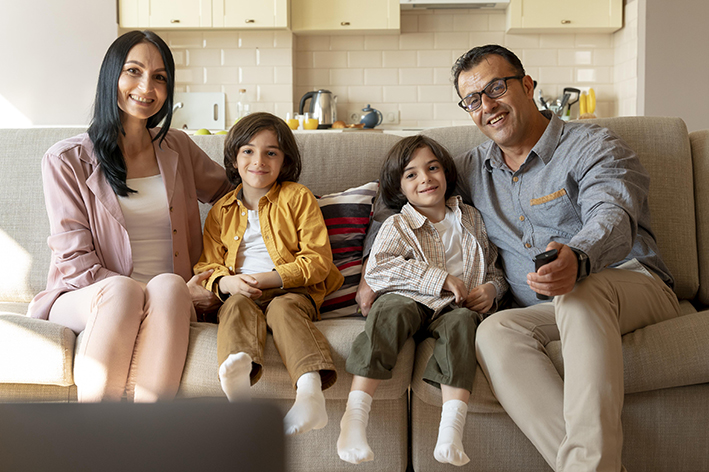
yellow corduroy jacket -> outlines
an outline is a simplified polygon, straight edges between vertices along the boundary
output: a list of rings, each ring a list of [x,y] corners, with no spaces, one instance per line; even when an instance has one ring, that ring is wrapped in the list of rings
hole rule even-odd
[[[332,261],[332,254],[327,229],[316,199],[307,187],[293,182],[275,184],[259,202],[258,210],[262,236],[270,256],[282,280],[284,289],[300,287],[305,287],[319,309],[326,295],[336,290],[342,285],[344,278]],[[219,277],[240,273],[235,260],[248,223],[247,210],[242,201],[242,185],[235,189],[216,202],[206,218],[203,235],[203,253],[194,268],[195,275],[213,268],[213,274],[205,282],[205,288],[220,296],[216,282]]]

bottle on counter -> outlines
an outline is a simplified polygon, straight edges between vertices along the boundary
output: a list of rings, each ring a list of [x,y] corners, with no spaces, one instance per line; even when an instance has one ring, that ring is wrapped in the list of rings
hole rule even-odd
[[[247,94],[246,89],[239,89],[239,92],[237,104],[237,120],[249,114],[250,112],[250,106],[247,100]]]

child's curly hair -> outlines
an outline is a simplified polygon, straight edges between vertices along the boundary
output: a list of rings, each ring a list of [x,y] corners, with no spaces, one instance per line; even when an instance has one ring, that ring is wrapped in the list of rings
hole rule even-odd
[[[401,189],[401,181],[404,171],[411,160],[415,151],[420,148],[425,147],[429,148],[441,165],[445,173],[447,186],[445,196],[446,200],[454,193],[457,181],[457,172],[455,164],[447,150],[436,141],[431,138],[419,135],[403,138],[390,149],[380,171],[380,193],[382,200],[387,207],[398,212],[408,201]]]
[[[224,148],[224,164],[228,180],[235,186],[240,184],[242,180],[237,168],[236,162],[239,149],[246,144],[258,133],[264,130],[272,130],[276,135],[279,147],[284,154],[284,160],[277,180],[278,184],[285,181],[297,182],[300,176],[302,166],[300,153],[292,131],[282,119],[272,114],[264,112],[256,112],[248,115],[240,119],[230,130],[226,138]]]

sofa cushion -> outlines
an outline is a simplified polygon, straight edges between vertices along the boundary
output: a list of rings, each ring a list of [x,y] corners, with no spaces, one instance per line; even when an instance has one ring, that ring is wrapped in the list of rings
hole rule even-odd
[[[416,350],[411,388],[413,394],[426,403],[440,408],[442,405],[441,390],[424,381],[422,377],[428,362],[433,352],[435,341],[433,338],[427,338],[416,345]],[[487,379],[478,364],[476,362],[475,373],[471,395],[468,404],[468,411],[476,413],[504,413],[504,410],[490,389]]]
[[[73,375],[73,358],[76,336],[71,330],[60,325],[43,320],[39,320],[16,314],[0,314],[0,383],[19,384],[37,384],[54,385],[67,387],[74,384]]]
[[[336,291],[326,296],[320,309],[321,319],[329,319],[338,317],[359,316],[355,295],[361,278],[363,246],[372,211],[372,205],[378,189],[378,182],[371,182],[364,185],[348,189],[344,191],[322,196],[318,200],[328,231],[333,257],[333,262],[345,278],[342,286]]]
[[[208,397],[224,397],[218,378],[217,339],[217,325],[208,323],[191,323],[190,341],[186,364],[177,398]],[[348,398],[352,376],[345,371],[345,363],[354,339],[364,328],[364,321],[360,319],[333,319],[316,322],[316,326],[328,340],[338,375],[338,381],[333,386],[325,391],[326,398],[343,400]],[[257,398],[292,399],[294,395],[291,380],[275,347],[272,336],[269,332],[264,355],[264,372],[259,382],[252,387],[252,395]],[[409,339],[400,353],[391,380],[383,382],[377,392],[377,399],[395,400],[401,398],[407,390],[410,382],[413,364],[414,350],[414,341]]]
[[[709,344],[709,310],[685,315],[640,329],[623,336],[623,346],[625,393],[630,394],[682,386],[709,383],[709,352],[706,348]],[[435,406],[441,406],[440,390],[424,382],[421,377],[433,350],[433,339],[427,339],[417,346],[416,351],[412,389],[422,401]],[[478,365],[472,393],[469,403],[469,412],[487,413],[503,411],[491,391],[487,380]],[[560,341],[556,340],[545,345],[546,352],[563,379],[564,369]]]

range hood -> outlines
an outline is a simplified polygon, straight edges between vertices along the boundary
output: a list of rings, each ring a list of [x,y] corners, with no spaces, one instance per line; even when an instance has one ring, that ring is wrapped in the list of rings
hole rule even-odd
[[[500,9],[498,10],[506,9],[509,4],[510,0],[400,0],[401,9],[449,9],[453,8],[458,9]]]

